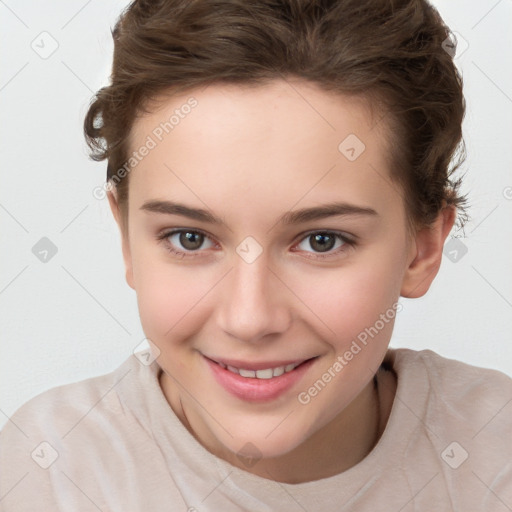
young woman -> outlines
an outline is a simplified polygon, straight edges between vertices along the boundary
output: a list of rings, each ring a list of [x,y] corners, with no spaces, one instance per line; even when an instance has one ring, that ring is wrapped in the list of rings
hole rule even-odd
[[[512,505],[512,408],[512,379],[496,371],[473,367],[426,351],[388,350],[400,297],[422,297],[438,273],[444,243],[457,218],[464,224],[464,201],[453,178],[464,110],[461,78],[443,45],[450,34],[436,10],[424,0],[319,1],[148,0],[132,2],[112,31],[115,45],[111,84],[98,92],[85,118],[85,133],[96,160],[108,159],[108,199],[121,234],[127,284],[136,291],[141,322],[152,350],[134,354],[112,373],[49,390],[21,406],[1,434],[0,502],[6,512],[31,510],[314,511],[404,511],[503,510]]]

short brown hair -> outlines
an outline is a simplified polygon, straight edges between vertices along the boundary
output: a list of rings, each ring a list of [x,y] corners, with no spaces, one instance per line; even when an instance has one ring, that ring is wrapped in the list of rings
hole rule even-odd
[[[465,159],[462,125],[465,109],[461,77],[444,43],[451,34],[435,8],[424,0],[134,0],[121,14],[113,30],[114,52],[111,83],[97,92],[85,117],[84,132],[92,160],[108,159],[107,183],[128,160],[131,128],[138,113],[147,111],[150,101],[170,91],[178,92],[213,83],[256,85],[278,78],[294,77],[314,83],[325,90],[367,98],[375,105],[383,105],[393,144],[389,144],[390,177],[401,185],[408,216],[415,226],[430,225],[445,204],[458,207],[458,222],[462,226],[467,218],[464,206],[467,199],[458,193],[461,179],[452,180],[453,173]],[[128,181],[127,176],[116,184],[120,208],[127,221]]]

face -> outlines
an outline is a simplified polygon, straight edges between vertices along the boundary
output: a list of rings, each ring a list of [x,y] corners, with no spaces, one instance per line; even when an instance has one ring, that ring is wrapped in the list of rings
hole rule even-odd
[[[158,364],[164,369],[161,386],[173,410],[202,443],[216,453],[237,452],[251,442],[263,457],[275,457],[291,452],[332,421],[342,418],[349,404],[359,401],[386,353],[392,330],[399,295],[426,292],[437,260],[431,255],[435,242],[409,236],[400,188],[390,180],[384,136],[363,102],[325,92],[308,83],[276,81],[255,89],[217,84],[167,99],[157,111],[136,120],[130,145],[134,151],[145,145],[150,148],[129,174],[128,227],[122,238],[128,283],[136,291],[141,321],[145,334],[159,350]],[[119,221],[114,200],[110,197],[114,213]]]

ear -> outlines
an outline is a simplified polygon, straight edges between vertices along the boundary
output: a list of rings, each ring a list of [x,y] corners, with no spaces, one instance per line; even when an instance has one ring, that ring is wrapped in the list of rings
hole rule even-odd
[[[423,296],[428,290],[439,270],[442,258],[444,243],[452,228],[455,221],[455,208],[452,206],[445,206],[440,212],[437,218],[433,224],[418,230],[411,244],[411,251],[409,259],[409,264],[406,270],[402,284],[401,292],[401,296],[408,298],[417,298]]]
[[[133,275],[133,270],[131,254],[127,229],[124,225],[117,199],[117,191],[115,186],[108,191],[107,190],[107,195],[112,213],[119,228],[122,241],[122,251],[125,268],[125,275],[127,284],[133,289],[135,290]]]

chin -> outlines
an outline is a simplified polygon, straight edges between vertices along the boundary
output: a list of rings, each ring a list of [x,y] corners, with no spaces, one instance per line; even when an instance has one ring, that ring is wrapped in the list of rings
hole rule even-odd
[[[262,428],[255,428],[254,422],[252,428],[240,428],[239,424],[227,429],[233,436],[232,438],[223,430],[218,440],[221,444],[241,461],[243,465],[250,465],[255,459],[270,458],[275,458],[288,454],[298,447],[311,436],[304,425],[300,430],[292,427],[298,426],[296,422],[292,423],[291,418],[285,419],[282,418],[278,421],[269,422]],[[248,463],[243,459],[249,459]]]

